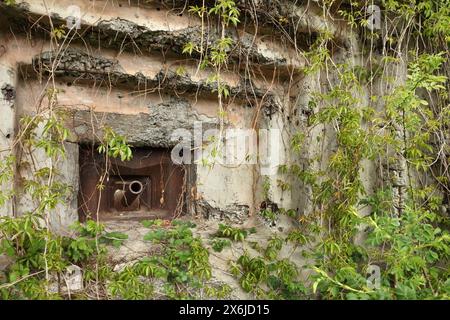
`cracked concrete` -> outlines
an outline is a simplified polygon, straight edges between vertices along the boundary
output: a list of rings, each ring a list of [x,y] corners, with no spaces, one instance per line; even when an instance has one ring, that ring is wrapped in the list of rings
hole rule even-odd
[[[8,84],[4,84],[1,88],[1,92],[4,100],[10,102],[14,100],[15,98],[16,92],[15,94],[15,89],[12,85]]]
[[[175,146],[179,141],[173,135],[174,131],[182,129],[192,131],[194,122],[201,122],[207,128],[217,127],[217,120],[199,114],[191,108],[191,106],[187,100],[174,97],[169,97],[167,101],[148,106],[148,113],[140,113],[136,115],[126,115],[114,113],[98,114],[92,117],[91,111],[78,110],[68,111],[68,118],[70,123],[70,127],[73,127],[77,137],[77,141],[85,143],[92,141],[93,133],[101,136],[101,128],[106,125],[113,129],[116,133],[126,136],[128,142],[135,146],[164,147],[166,148]],[[92,127],[92,118],[98,119],[100,121],[95,121]]]
[[[102,81],[110,85],[124,85],[134,88],[160,88],[165,91],[171,90],[201,94],[211,94],[211,92],[217,91],[217,82],[210,82],[207,80],[193,80],[189,74],[178,74],[174,71],[170,70],[161,70],[152,77],[146,76],[141,72],[137,72],[134,74],[129,74],[121,66],[117,60],[94,56],[77,49],[69,48],[62,54],[52,51],[46,51],[32,58],[32,62],[33,70],[38,70],[42,73],[46,74],[53,73],[58,76],[68,77],[79,80]],[[281,108],[281,104],[274,94],[256,86],[248,80],[242,79],[235,85],[230,85],[229,90],[231,97],[243,99],[264,99],[263,104],[265,108],[265,114],[269,116]],[[247,94],[252,91],[252,95]]]
[[[94,4],[79,0],[78,4],[84,13],[82,17],[82,29],[87,30],[84,39],[93,45],[116,49],[147,52],[154,51],[169,51],[178,55],[182,53],[184,45],[188,42],[192,42],[198,46],[215,43],[219,38],[217,32],[205,33],[197,19],[176,16],[167,23],[167,15],[173,15],[170,10],[165,11],[145,10],[153,13],[149,16],[132,14],[133,5],[120,8],[121,12],[120,18],[115,15],[119,8],[105,8],[99,0]],[[240,50],[234,50],[230,53],[232,61],[239,62],[242,53],[247,54],[251,63],[276,67],[283,67],[289,69],[298,69],[304,66],[304,60],[298,58],[296,53],[288,47],[276,43],[276,37],[270,45],[267,39],[254,39],[251,35],[241,32],[229,31],[228,35],[232,37]],[[53,5],[48,9],[38,1],[17,1],[17,6],[10,7],[0,4],[13,21],[26,21],[31,18],[37,21],[41,15],[49,15],[61,25],[65,22],[65,16],[69,14],[67,10],[71,3],[65,0]],[[316,23],[308,22],[308,31],[313,30]]]
[[[218,127],[222,116],[225,128],[242,129],[274,129],[283,132],[280,145],[289,146],[292,134],[303,129],[298,123],[305,123],[313,112],[308,106],[312,89],[320,86],[315,79],[301,74],[305,63],[303,55],[315,38],[317,32],[328,24],[337,44],[341,43],[340,26],[324,19],[314,10],[306,12],[305,4],[288,1],[238,1],[244,19],[258,20],[259,35],[252,37],[253,27],[247,24],[225,31],[234,41],[227,70],[221,70],[221,79],[230,92],[229,97],[218,102],[216,81],[210,80],[215,68],[199,69],[196,53],[192,58],[182,53],[185,44],[190,41],[197,45],[213,44],[219,37],[213,27],[208,33],[202,32],[201,19],[177,9],[184,1],[149,2],[141,7],[136,1],[76,1],[82,12],[81,27],[77,34],[66,29],[67,38],[49,40],[50,18],[53,25],[59,27],[65,23],[71,1],[17,0],[17,6],[7,6],[0,2],[0,19],[6,20],[8,28],[0,27],[0,78],[2,117],[0,121],[0,149],[9,149],[22,116],[46,115],[50,104],[48,92],[57,92],[57,103],[52,109],[62,113],[70,134],[66,148],[68,156],[57,164],[58,180],[72,188],[73,194],[50,213],[52,227],[63,234],[77,218],[79,178],[79,144],[93,144],[98,142],[105,127],[111,127],[116,133],[124,136],[133,147],[172,148],[180,141],[172,134],[178,130],[192,132],[196,123],[202,124],[201,138],[206,141],[205,132]],[[261,188],[264,174],[261,163],[230,166],[218,163],[210,166],[202,164],[202,158],[189,167],[190,177],[183,183],[190,200],[184,213],[186,219],[201,219],[196,232],[207,244],[220,221],[245,227],[257,227],[258,233],[248,238],[265,246],[267,238],[275,232],[288,232],[288,223],[281,218],[275,226],[269,226],[256,215],[263,200]],[[118,269],[158,250],[158,246],[151,246],[142,239],[146,231],[135,221],[127,223],[111,223],[108,228],[128,233],[129,238],[123,247],[111,251],[113,261]],[[246,250],[252,251],[246,244],[236,243],[222,254],[211,253],[214,280],[230,284],[236,298],[248,298],[229,271],[228,259],[234,260]],[[293,191],[285,192],[276,187],[281,175],[276,172],[270,175],[270,200],[282,207],[304,213],[310,210],[308,199],[309,192],[303,185],[294,185]],[[37,170],[49,164],[43,152],[36,152],[33,158],[18,146],[11,150],[21,156],[15,172],[14,188],[22,190],[21,178],[32,178],[31,159],[37,163]],[[4,212],[19,214],[33,209],[36,205],[30,195],[20,191]],[[280,159],[295,158],[288,146],[280,152]],[[283,19],[298,21],[296,29],[284,28]],[[318,146],[314,140],[320,133],[314,132],[306,153]],[[208,142],[203,146],[206,154],[210,154],[213,144]],[[289,35],[293,43],[281,40],[280,33]],[[291,128],[285,128],[282,120],[288,117]],[[299,256],[294,260],[301,265],[303,259]]]
[[[201,215],[206,219],[212,219],[234,224],[243,224],[249,217],[249,206],[236,204],[230,204],[223,208],[213,207],[211,204],[204,200],[196,201],[197,213]]]
[[[183,1],[148,2],[141,7],[135,0],[109,3],[104,0],[94,1],[80,0],[76,3],[81,12],[81,29],[68,46],[61,47],[50,44],[43,28],[49,26],[49,18],[56,27],[64,23],[72,1],[64,0],[47,4],[40,0],[17,1],[13,7],[2,3],[0,16],[11,25],[10,30],[1,30],[0,37],[4,43],[1,59],[6,69],[21,73],[19,78],[1,76],[2,95],[8,106],[16,108],[7,120],[12,123],[10,137],[18,120],[25,115],[36,115],[47,103],[45,80],[52,76],[58,93],[58,107],[64,113],[66,122],[72,133],[68,141],[76,143],[91,143],[97,141],[105,126],[111,127],[119,134],[124,135],[133,146],[172,148],[179,141],[170,134],[179,129],[192,131],[194,123],[201,122],[204,131],[218,126],[217,82],[208,80],[213,71],[198,69],[197,63],[182,53],[183,47],[188,41],[198,45],[213,44],[218,38],[217,30],[210,28],[206,34],[198,17],[178,10]],[[299,92],[286,87],[285,79],[294,77],[298,82],[313,83],[312,79],[302,80],[301,70],[305,62],[298,50],[307,50],[316,33],[327,25],[337,44],[343,39],[337,31],[341,26],[326,19],[312,6],[308,10],[304,2],[264,1],[240,1],[238,5],[245,18],[261,21],[261,32],[254,38],[247,27],[229,28],[225,33],[235,41],[230,53],[229,70],[223,71],[222,76],[230,92],[229,99],[223,99],[226,126],[232,128],[254,128],[255,119],[261,119],[260,128],[273,128],[285,131],[280,121],[289,111]],[[242,165],[232,169],[219,165],[211,169],[195,163],[196,181],[192,188],[196,189],[198,200],[197,208],[202,216],[241,223],[259,208],[261,169],[252,165]],[[298,208],[298,195],[281,193],[274,187],[271,194],[275,202]],[[279,34],[286,32],[296,39],[296,44],[280,42]],[[298,21],[296,30],[283,29],[283,19]],[[246,62],[257,67],[252,75],[245,72]],[[28,38],[23,30],[36,23]],[[266,26],[276,26],[274,31],[268,32]],[[272,180],[275,185],[279,176],[275,174]],[[66,177],[70,184],[75,182]],[[289,139],[289,132],[284,138]]]

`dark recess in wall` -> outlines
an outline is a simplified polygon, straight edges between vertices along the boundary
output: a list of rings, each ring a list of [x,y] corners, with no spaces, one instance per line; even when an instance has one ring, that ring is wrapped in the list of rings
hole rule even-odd
[[[99,212],[98,220],[136,220],[158,218],[171,219],[185,210],[185,195],[183,191],[185,168],[173,164],[170,157],[170,149],[160,148],[133,148],[133,159],[124,163],[118,159],[110,159],[109,175],[104,180],[104,186],[101,191],[98,186],[105,169],[105,158],[103,154],[99,154],[96,146],[88,145],[81,145],[79,158],[80,168],[80,191],[78,197],[80,221],[84,221],[88,218],[97,219],[96,213]]]

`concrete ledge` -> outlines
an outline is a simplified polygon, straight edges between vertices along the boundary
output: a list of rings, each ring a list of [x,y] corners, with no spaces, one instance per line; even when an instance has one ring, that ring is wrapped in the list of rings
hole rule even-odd
[[[46,51],[34,57],[30,66],[22,65],[22,69],[36,70],[47,76],[52,73],[57,77],[62,77],[71,78],[75,80],[102,81],[106,84],[110,85],[130,87],[137,89],[151,91],[155,89],[165,91],[185,92],[206,95],[211,93],[217,91],[217,83],[201,79],[193,79],[188,73],[181,75],[172,70],[162,69],[157,73],[152,76],[137,72],[133,74],[128,73],[119,63],[117,60],[91,55],[78,49],[70,48],[60,55],[55,51]],[[276,94],[268,89],[256,87],[249,79],[241,79],[237,84],[227,83],[231,99],[237,98],[244,100],[260,100],[264,109],[265,115],[270,115],[280,110],[281,104]]]
[[[144,52],[160,51],[186,57],[182,52],[185,43],[191,42],[200,47],[202,43],[211,45],[217,41],[220,37],[217,31],[205,32],[199,18],[187,15],[180,17],[167,10],[158,11],[153,8],[132,6],[125,4],[120,7],[101,1],[92,2],[84,0],[77,1],[82,13],[81,28],[72,40],[77,41],[80,37],[92,44],[99,45],[104,48],[112,48],[122,51],[137,51]],[[279,37],[273,34],[255,38],[250,34],[244,31],[231,28],[226,33],[235,40],[235,45],[230,53],[231,61],[239,63],[241,55],[248,56],[248,62],[270,69],[276,68],[288,70],[300,70],[305,64],[305,60],[291,48],[283,47],[278,41]],[[44,29],[50,30],[51,25],[58,27],[66,24],[66,19],[70,14],[69,8],[72,3],[66,0],[45,4],[43,0],[25,1],[18,0],[16,5],[8,6],[0,3],[0,17],[8,19],[8,23],[19,28],[26,28],[35,27],[35,32],[40,32]],[[308,36],[313,29],[308,21]],[[193,53],[194,58],[198,58],[199,54]]]

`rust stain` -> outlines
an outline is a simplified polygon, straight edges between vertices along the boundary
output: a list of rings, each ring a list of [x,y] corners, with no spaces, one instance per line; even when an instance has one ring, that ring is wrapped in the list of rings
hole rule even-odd
[[[184,180],[184,169],[172,163],[169,150],[153,148],[134,148],[132,160],[125,162],[115,159],[111,159],[109,165],[109,173],[103,180],[103,186],[99,187],[105,172],[106,162],[103,155],[99,154],[94,146],[87,147],[83,146],[80,149],[80,177],[79,210],[80,221],[83,221],[87,218],[96,219],[98,214],[99,220],[135,220],[156,218],[167,219],[172,219],[180,205],[184,204],[183,184]],[[159,202],[161,198],[165,198],[163,202]]]

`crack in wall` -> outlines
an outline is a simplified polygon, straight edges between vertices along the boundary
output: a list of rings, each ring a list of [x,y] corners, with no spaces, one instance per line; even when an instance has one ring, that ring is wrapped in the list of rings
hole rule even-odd
[[[53,51],[46,51],[32,58],[32,63],[33,69],[38,71],[42,74],[49,74],[52,72],[57,76],[71,77],[78,80],[83,79],[91,81],[103,81],[108,84],[113,85],[121,84],[131,87],[149,90],[156,88],[167,91],[170,90],[200,94],[210,94],[217,91],[217,83],[205,80],[195,81],[187,74],[182,75],[170,70],[161,70],[153,77],[148,77],[140,72],[133,74],[125,73],[124,69],[119,65],[118,61],[102,57],[98,57],[90,55],[78,49],[68,48],[62,56]],[[262,100],[262,107],[266,116],[271,116],[282,108],[280,99],[273,93],[268,92],[264,89],[258,88],[252,83],[250,79],[241,78],[240,83],[236,86],[230,86],[229,90],[231,98],[238,98],[244,100]]]

